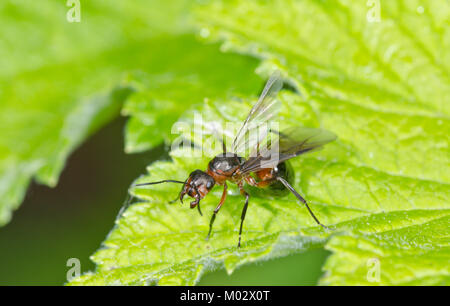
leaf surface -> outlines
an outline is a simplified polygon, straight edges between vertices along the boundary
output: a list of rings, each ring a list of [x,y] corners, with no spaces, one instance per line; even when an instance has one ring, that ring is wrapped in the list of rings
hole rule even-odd
[[[166,203],[178,194],[180,185],[161,185],[130,189],[141,200],[126,211],[93,259],[99,265],[96,272],[86,274],[70,284],[195,284],[203,273],[223,266],[230,273],[239,266],[250,262],[269,259],[316,247],[324,246],[333,252],[327,261],[321,284],[396,284],[449,284],[449,182],[449,80],[449,7],[446,1],[397,1],[381,2],[381,22],[368,22],[367,14],[370,9],[365,2],[345,1],[213,1],[197,8],[195,12],[201,35],[208,40],[223,42],[223,48],[233,52],[249,54],[261,59],[260,74],[267,77],[274,68],[279,69],[294,91],[280,92],[283,106],[279,124],[326,128],[339,136],[338,140],[321,151],[296,158],[291,162],[296,173],[294,186],[309,202],[321,222],[334,228],[330,233],[319,227],[293,196],[277,197],[262,193],[252,195],[244,227],[242,249],[236,248],[243,199],[235,188],[231,189],[226,203],[218,214],[213,235],[209,241],[204,240],[208,229],[209,215],[219,201],[222,192],[218,187],[202,201],[203,218],[194,210]],[[138,179],[137,183],[171,178],[183,181],[193,169],[204,169],[217,149],[200,158],[189,157],[187,151],[171,151],[172,161],[158,162],[148,167],[149,175]],[[206,101],[203,107],[194,109],[208,119],[201,126],[206,130],[225,121],[242,122],[256,98],[256,93],[236,99]],[[189,110],[180,121],[193,125],[195,114]],[[184,135],[198,144],[190,129]]]

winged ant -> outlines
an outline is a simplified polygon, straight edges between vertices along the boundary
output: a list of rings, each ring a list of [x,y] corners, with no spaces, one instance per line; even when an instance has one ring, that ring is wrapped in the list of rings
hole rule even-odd
[[[181,203],[186,195],[194,199],[190,204],[191,208],[197,207],[201,215],[200,202],[216,185],[223,186],[223,192],[219,203],[214,210],[210,220],[208,233],[206,239],[210,237],[216,216],[225,202],[227,196],[228,182],[237,184],[241,194],[245,197],[245,203],[242,212],[239,233],[238,247],[240,247],[243,226],[249,202],[249,194],[244,188],[244,183],[259,188],[284,188],[291,192],[300,202],[304,204],[315,222],[325,228],[315,215],[304,198],[293,188],[289,173],[288,160],[305,153],[315,150],[336,139],[334,134],[326,130],[295,126],[282,131],[267,129],[263,132],[254,133],[255,129],[261,128],[272,120],[279,111],[281,103],[276,97],[283,84],[279,72],[275,72],[268,80],[257,102],[251,110],[235,138],[230,153],[222,140],[223,152],[212,159],[209,163],[206,172],[198,169],[191,173],[186,181],[166,180],[138,184],[134,186],[142,186],[166,183],[177,183],[183,185],[179,196]],[[251,154],[246,158],[239,154],[243,148],[247,148],[254,144]]]

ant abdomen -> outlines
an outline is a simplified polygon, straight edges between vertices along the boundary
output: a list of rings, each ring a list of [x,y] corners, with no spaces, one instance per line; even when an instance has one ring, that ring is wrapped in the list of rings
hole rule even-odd
[[[288,195],[289,191],[280,181],[276,180],[276,176],[280,176],[286,180],[292,185],[295,178],[294,173],[294,169],[288,161],[286,161],[279,164],[276,168],[272,169],[268,169],[267,172],[257,173],[256,181],[270,180],[267,186],[263,188],[255,187],[248,185],[245,186],[245,189],[252,195],[258,197],[266,197],[273,198],[282,197]]]

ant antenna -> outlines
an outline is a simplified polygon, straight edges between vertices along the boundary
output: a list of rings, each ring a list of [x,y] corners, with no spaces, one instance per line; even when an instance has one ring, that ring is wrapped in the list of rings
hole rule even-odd
[[[119,211],[119,212],[116,218],[116,221],[120,218],[125,210],[129,207],[131,203],[134,198],[128,191],[127,193],[127,197],[124,204]],[[157,184],[164,183],[168,182],[185,184],[185,182],[183,182],[175,180],[164,180],[162,181],[154,182],[144,183],[133,185],[136,186],[141,186]]]
[[[177,183],[184,184],[186,183],[182,181],[172,180],[162,180],[164,181],[151,182],[147,183],[143,183],[134,185],[135,186],[140,186],[151,185],[163,183]]]
[[[120,209],[116,217],[115,222],[120,218],[125,210],[129,207],[131,202],[134,198],[134,196],[130,195],[130,194],[127,190],[127,198],[126,198],[124,203]]]

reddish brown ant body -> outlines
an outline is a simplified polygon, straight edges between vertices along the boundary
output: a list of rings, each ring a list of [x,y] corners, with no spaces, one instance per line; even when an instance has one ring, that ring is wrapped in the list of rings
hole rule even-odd
[[[181,202],[186,194],[194,199],[190,204],[191,208],[197,207],[201,215],[200,202],[212,189],[216,185],[223,186],[223,192],[219,203],[215,209],[211,218],[207,238],[209,239],[216,216],[226,199],[228,186],[227,182],[235,183],[245,198],[245,203],[242,211],[239,235],[238,247],[240,247],[243,224],[248,206],[249,200],[249,194],[244,188],[245,183],[258,188],[272,187],[278,185],[294,194],[307,208],[316,223],[326,228],[313,213],[307,203],[291,185],[287,161],[292,158],[304,153],[320,148],[325,144],[336,139],[334,134],[325,130],[301,127],[292,127],[280,132],[268,129],[263,133],[257,132],[253,140],[249,140],[251,132],[269,122],[278,112],[281,103],[275,98],[283,84],[278,73],[274,73],[268,81],[258,101],[251,110],[234,140],[231,152],[227,152],[226,146],[223,141],[223,152],[212,159],[209,163],[206,171],[198,170],[193,171],[185,182],[174,180],[168,180],[139,184],[135,186],[142,186],[169,182],[183,184],[179,198]],[[255,148],[248,158],[237,155],[245,147],[252,146],[252,141]],[[262,141],[267,138],[267,133],[275,136],[261,148]]]

